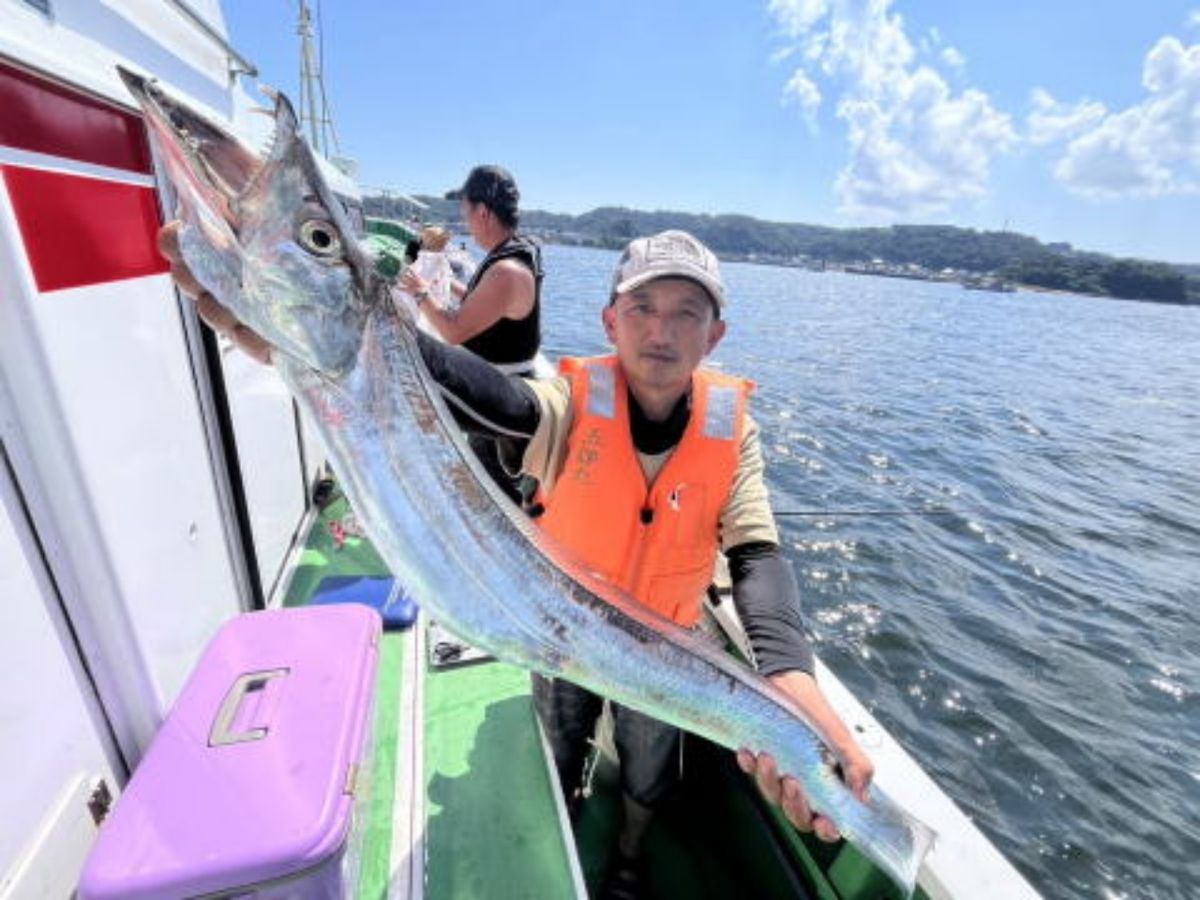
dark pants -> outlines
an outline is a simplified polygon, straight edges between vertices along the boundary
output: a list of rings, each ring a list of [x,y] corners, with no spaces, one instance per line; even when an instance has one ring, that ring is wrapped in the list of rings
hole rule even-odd
[[[492,479],[517,505],[523,504],[522,487],[525,480],[523,476],[511,476],[500,463],[498,446],[494,439],[471,433],[468,437],[468,444]]]
[[[621,781],[624,792],[644,807],[652,808],[659,804],[678,780],[681,733],[678,729],[615,703],[611,703],[615,741],[620,763]],[[553,753],[564,793],[568,798],[581,786],[584,767],[590,750],[589,743],[603,708],[603,698],[564,680],[548,679],[533,673],[532,682],[535,706]]]

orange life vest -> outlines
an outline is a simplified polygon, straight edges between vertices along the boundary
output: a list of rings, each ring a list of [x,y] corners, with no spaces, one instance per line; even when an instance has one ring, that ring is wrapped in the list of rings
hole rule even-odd
[[[702,596],[711,580],[718,546],[718,518],[732,488],[744,427],[746,400],[753,386],[749,381],[701,369],[693,375],[691,415],[681,440],[649,487],[631,438],[626,380],[614,356],[585,359],[562,358],[559,371],[571,378],[573,415],[564,466],[550,493],[541,498],[545,511],[536,522],[573,551],[595,571],[645,605],[684,626],[693,626],[700,617]]]

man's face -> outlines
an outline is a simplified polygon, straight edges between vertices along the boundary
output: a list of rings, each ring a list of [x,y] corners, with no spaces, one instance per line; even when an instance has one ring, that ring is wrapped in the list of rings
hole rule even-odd
[[[717,344],[725,332],[725,323],[716,318],[712,300],[706,290],[695,282],[681,278],[667,277],[652,281],[627,293],[619,294],[613,304],[603,310],[602,317],[607,336],[613,344],[626,376],[635,393],[640,389],[657,391],[678,390],[681,394],[689,387],[692,374],[702,360]]]

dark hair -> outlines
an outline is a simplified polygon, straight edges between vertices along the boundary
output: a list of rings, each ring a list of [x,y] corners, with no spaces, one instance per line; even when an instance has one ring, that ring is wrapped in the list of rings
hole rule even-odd
[[[519,211],[518,207],[520,196],[515,180],[509,171],[498,165],[481,165],[472,169],[460,190],[448,192],[446,198],[451,199],[464,198],[472,203],[482,203],[498,218],[505,227],[515,230],[519,221]]]

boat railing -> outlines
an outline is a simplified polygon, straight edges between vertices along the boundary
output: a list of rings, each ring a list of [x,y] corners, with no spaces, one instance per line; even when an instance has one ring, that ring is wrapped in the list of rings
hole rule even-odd
[[[255,78],[258,74],[257,67],[234,48],[223,34],[216,29],[199,13],[184,0],[168,0],[171,5],[224,51],[228,59],[230,77],[232,81],[239,73]]]

